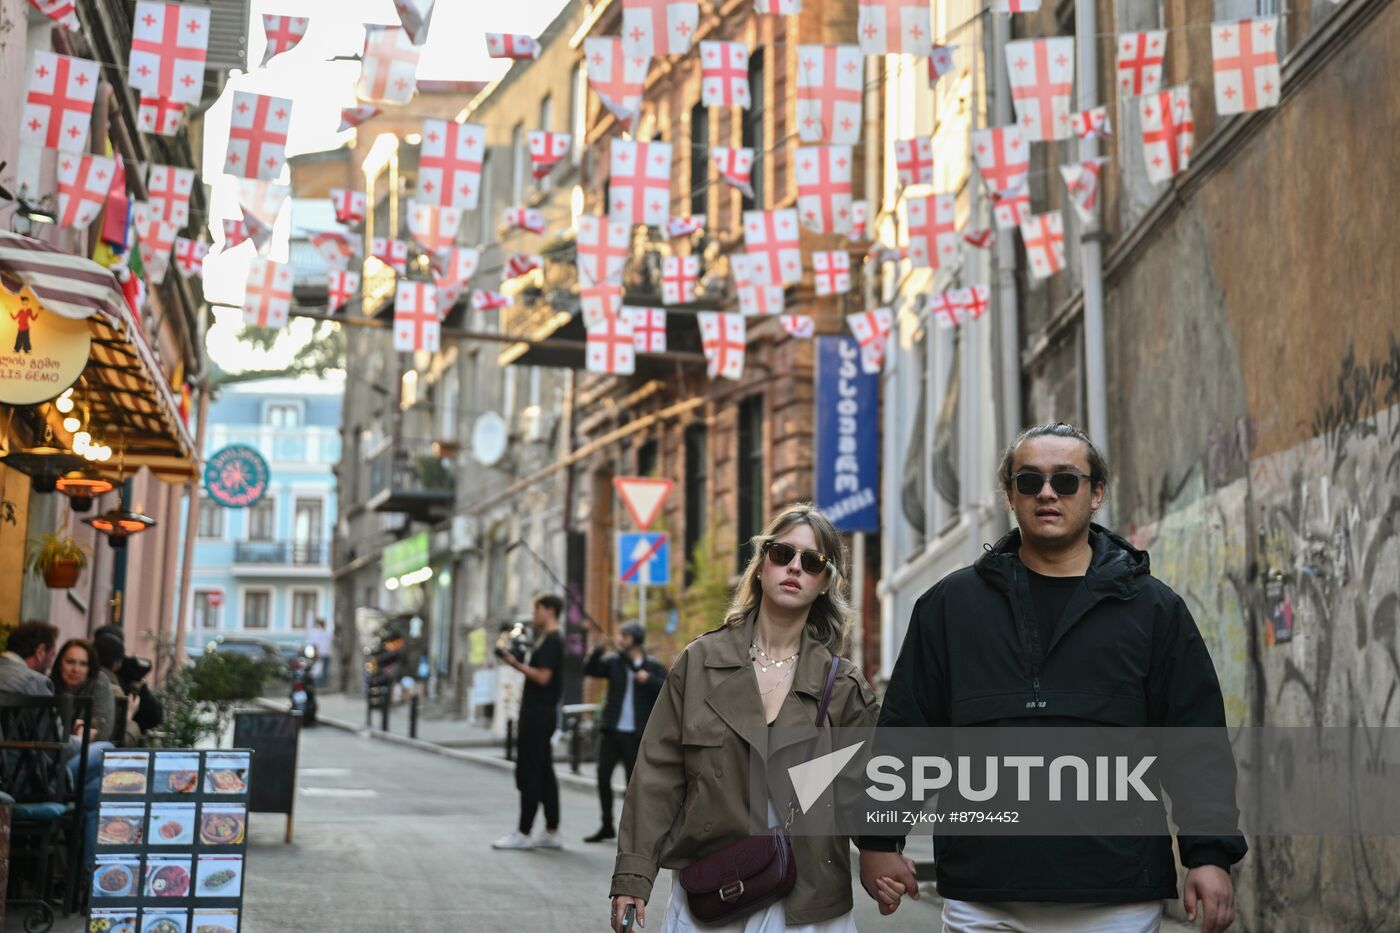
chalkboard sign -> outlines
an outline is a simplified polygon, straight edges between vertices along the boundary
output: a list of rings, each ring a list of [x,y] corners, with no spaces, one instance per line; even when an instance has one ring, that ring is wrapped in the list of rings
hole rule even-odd
[[[236,711],[234,721],[234,746],[253,749],[258,771],[258,780],[250,789],[249,809],[253,812],[282,813],[287,815],[286,841],[290,843],[292,838],[292,815],[295,803],[301,717],[299,713],[264,710]]]

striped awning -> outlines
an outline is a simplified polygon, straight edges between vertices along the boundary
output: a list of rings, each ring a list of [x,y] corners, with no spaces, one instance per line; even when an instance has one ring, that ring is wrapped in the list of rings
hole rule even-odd
[[[146,466],[167,483],[198,479],[199,467],[192,438],[160,362],[135,318],[112,271],[93,261],[61,251],[45,242],[0,230],[0,280],[13,291],[27,285],[47,310],[65,317],[88,320],[93,339],[89,360],[74,393],[88,410],[93,431],[105,443],[122,452],[93,467],[117,480]]]

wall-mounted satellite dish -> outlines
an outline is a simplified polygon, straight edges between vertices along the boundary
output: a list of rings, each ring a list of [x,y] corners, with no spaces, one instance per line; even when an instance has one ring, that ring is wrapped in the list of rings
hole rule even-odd
[[[484,466],[493,466],[504,456],[508,441],[507,427],[503,418],[495,412],[487,411],[476,418],[472,433],[472,450],[474,458]]]

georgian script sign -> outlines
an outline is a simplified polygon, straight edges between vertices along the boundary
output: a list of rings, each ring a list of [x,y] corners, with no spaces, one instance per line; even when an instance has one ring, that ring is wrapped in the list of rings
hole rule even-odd
[[[90,336],[88,321],[59,315],[44,308],[28,287],[14,295],[0,285],[0,403],[12,405],[34,405],[57,397],[78,380],[89,360]]]
[[[229,508],[246,508],[255,505],[267,493],[270,479],[270,472],[267,462],[257,450],[249,446],[238,444],[225,447],[208,457],[204,470],[204,483],[209,496],[218,505]]]
[[[839,530],[873,532],[879,529],[878,418],[879,375],[864,373],[860,361],[860,348],[853,338],[832,336],[819,338],[815,406],[816,439],[815,502]]]

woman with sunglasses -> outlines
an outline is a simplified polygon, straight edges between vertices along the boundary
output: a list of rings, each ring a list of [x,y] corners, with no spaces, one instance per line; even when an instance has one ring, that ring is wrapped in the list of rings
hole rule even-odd
[[[690,930],[697,925],[678,877],[680,868],[750,836],[750,754],[760,754],[767,762],[786,733],[769,730],[809,728],[815,721],[833,657],[842,653],[852,614],[843,586],[841,538],[833,525],[814,507],[806,503],[783,510],[754,541],[755,547],[722,627],[693,641],[677,658],[646,727],[623,808],[618,837],[618,854],[611,886],[613,927],[619,930],[627,907],[633,907],[642,926],[659,868],[676,870],[662,931]],[[854,930],[848,836],[791,836],[797,879],[791,893],[722,927],[702,926],[710,931],[841,933]],[[854,665],[843,657],[839,663],[823,726],[871,726],[879,715],[874,693]],[[781,825],[771,799],[768,804],[769,826]]]

